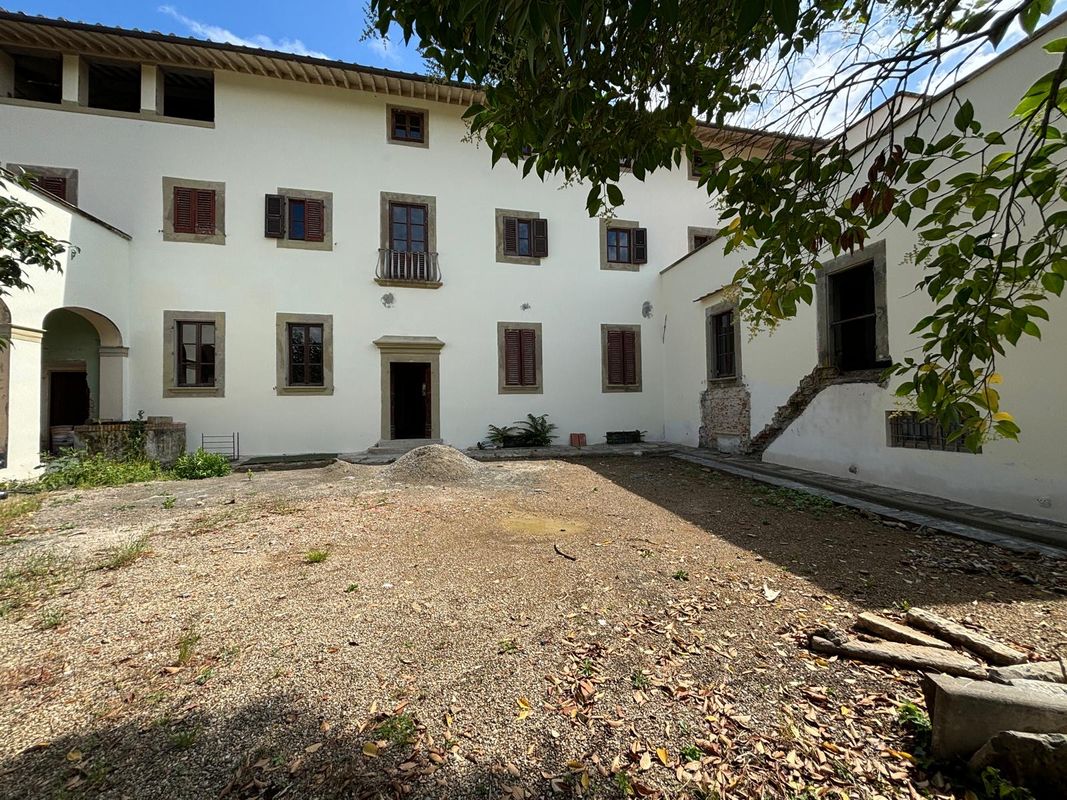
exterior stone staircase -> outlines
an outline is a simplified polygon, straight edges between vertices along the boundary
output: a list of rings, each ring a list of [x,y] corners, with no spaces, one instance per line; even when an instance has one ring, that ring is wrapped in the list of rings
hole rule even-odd
[[[765,451],[804,411],[816,396],[825,388],[836,383],[851,382],[848,378],[843,379],[837,368],[817,366],[803,378],[785,404],[779,407],[771,421],[755,436],[750,439],[745,450],[746,454],[761,457]]]

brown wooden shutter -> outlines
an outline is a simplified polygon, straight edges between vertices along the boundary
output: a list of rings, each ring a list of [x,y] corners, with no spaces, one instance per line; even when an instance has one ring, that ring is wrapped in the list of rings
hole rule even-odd
[[[532,234],[533,238],[532,247],[533,256],[539,258],[547,257],[548,253],[548,242],[547,219],[532,219]]]
[[[520,386],[522,377],[521,358],[521,332],[516,329],[504,329],[504,383],[508,386]]]
[[[632,263],[639,264],[647,263],[647,230],[643,228],[636,228],[632,230]]]
[[[609,385],[623,385],[625,376],[624,361],[623,330],[608,330],[607,335],[607,381]]]
[[[518,219],[514,217],[503,217],[503,247],[505,255],[518,255]]]
[[[265,222],[264,235],[269,238],[285,238],[285,207],[286,201],[284,196],[272,194],[266,194],[265,199]]]
[[[196,226],[194,212],[194,190],[186,187],[174,187],[173,194],[173,229],[175,233],[187,233],[191,234],[196,232]]]
[[[305,202],[305,241],[323,242],[325,234],[324,228],[325,222],[325,216],[324,201],[315,199],[307,199]]]
[[[195,190],[195,233],[203,235],[213,235],[216,231],[216,194],[214,190]]]
[[[537,386],[536,363],[536,331],[532,329],[522,329],[520,333],[521,349],[521,386]]]
[[[622,383],[629,386],[637,384],[637,373],[636,332],[631,330],[621,331],[622,348],[623,378]]]
[[[67,197],[67,178],[58,176],[34,176],[33,181],[34,185],[38,188],[62,200],[66,201]]]

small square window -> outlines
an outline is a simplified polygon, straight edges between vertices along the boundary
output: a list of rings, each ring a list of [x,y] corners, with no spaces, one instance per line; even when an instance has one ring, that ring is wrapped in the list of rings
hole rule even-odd
[[[15,53],[11,54],[13,69],[13,98],[45,103],[60,104],[62,99],[62,57],[58,55],[37,55]]]
[[[498,236],[502,236],[502,241],[498,241],[499,255],[515,258],[532,260],[547,257],[548,253],[547,246],[548,239],[547,220],[536,217],[512,216],[498,210]]]
[[[390,137],[392,141],[411,144],[426,144],[426,112],[420,110],[393,108],[390,111]]]
[[[936,419],[923,418],[916,412],[912,411],[886,412],[888,432],[888,446],[897,448],[931,450],[962,453],[970,453],[965,444],[963,435],[952,438],[952,432],[946,432]]]
[[[636,271],[638,266],[647,262],[647,231],[636,223],[619,220],[601,220],[600,242],[601,252],[601,269],[615,269]]]
[[[141,97],[141,64],[118,64],[102,62],[89,62],[87,74],[88,85],[87,96],[87,105],[92,108],[138,113],[140,109]]]
[[[162,114],[169,117],[210,122],[214,120],[214,78],[212,73],[205,73],[166,69],[161,72],[162,96]]]

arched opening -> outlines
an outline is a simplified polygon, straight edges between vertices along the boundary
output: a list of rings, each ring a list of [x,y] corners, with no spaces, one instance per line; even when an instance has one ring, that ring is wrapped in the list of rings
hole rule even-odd
[[[122,418],[123,372],[122,360],[126,353],[118,328],[105,316],[84,308],[69,307],[54,310],[46,316],[43,324],[41,412],[42,448],[54,452],[73,444],[73,428],[92,420],[116,420]]]
[[[11,317],[9,309],[0,298],[0,469],[6,468],[8,460],[10,385],[10,329]]]

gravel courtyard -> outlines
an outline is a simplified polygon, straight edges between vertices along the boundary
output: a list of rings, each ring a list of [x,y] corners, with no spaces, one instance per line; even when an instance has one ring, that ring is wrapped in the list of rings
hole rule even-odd
[[[18,519],[0,541],[0,797],[231,798],[511,797],[868,798],[965,797],[951,772],[925,771],[897,709],[907,700],[921,704],[914,674],[818,657],[805,648],[805,633],[821,625],[848,627],[858,612],[923,606],[974,626],[1041,658],[1067,639],[1067,564],[891,526],[792,492],[775,490],[665,457],[481,464],[453,481],[351,465],[50,494],[38,512]]]

